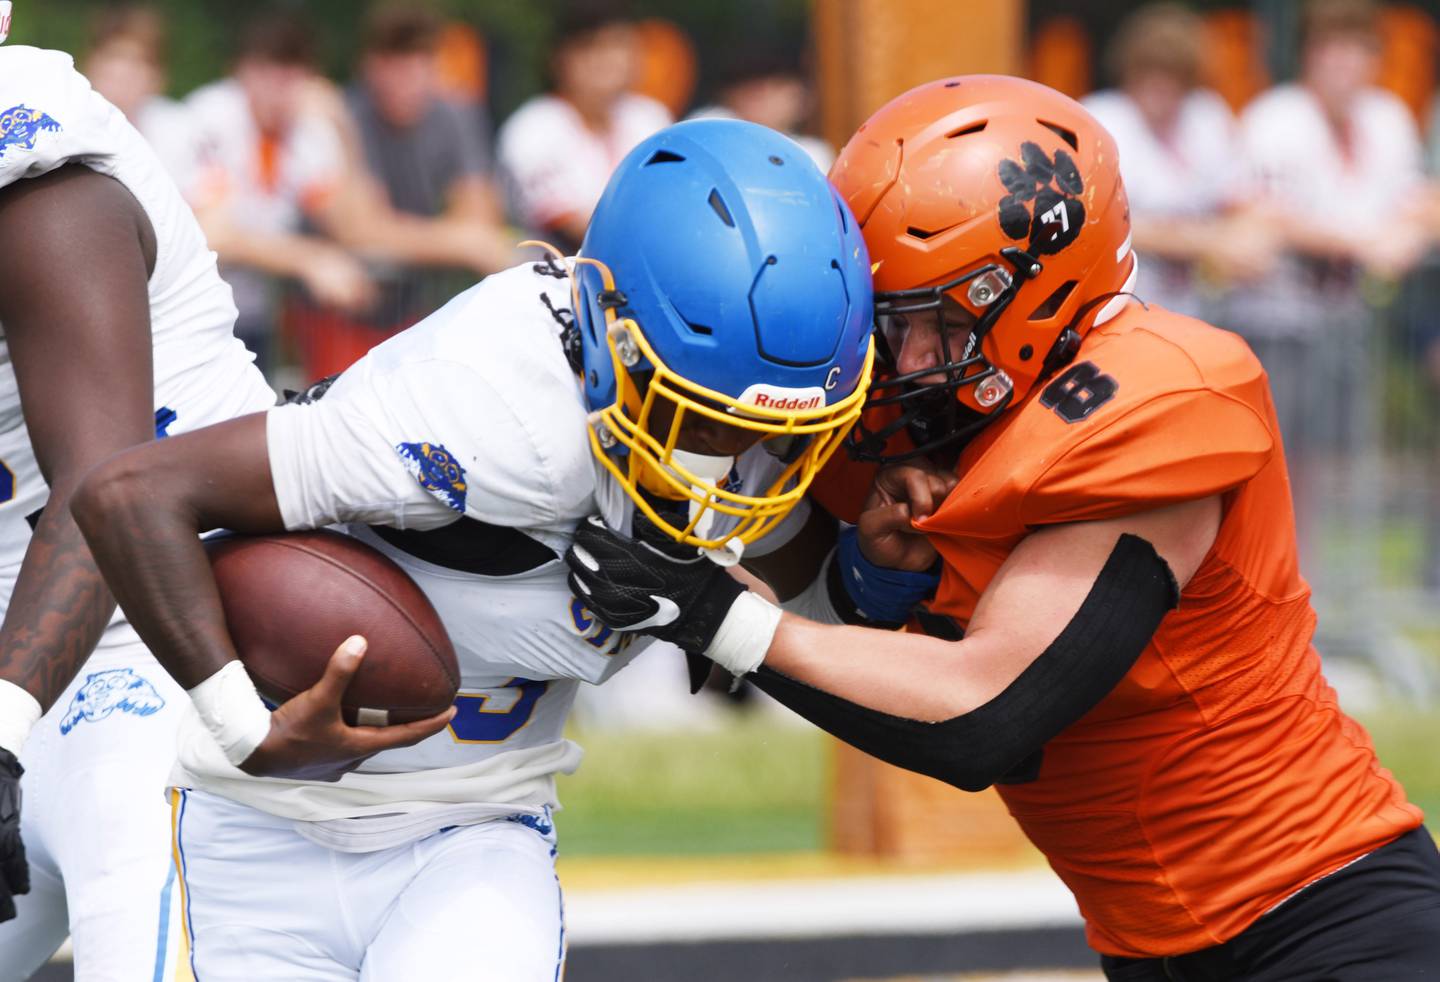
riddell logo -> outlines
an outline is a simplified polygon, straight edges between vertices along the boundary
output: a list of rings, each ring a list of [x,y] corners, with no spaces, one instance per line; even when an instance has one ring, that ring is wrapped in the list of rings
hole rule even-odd
[[[762,383],[756,383],[745,390],[738,400],[743,404],[774,411],[789,412],[817,409],[825,405],[824,391],[817,387],[811,387],[798,389],[773,386]]]
[[[823,403],[823,397],[815,396],[806,398],[786,397],[773,397],[763,393],[758,393],[755,397],[752,404],[759,407],[781,410],[798,410],[815,408]]]

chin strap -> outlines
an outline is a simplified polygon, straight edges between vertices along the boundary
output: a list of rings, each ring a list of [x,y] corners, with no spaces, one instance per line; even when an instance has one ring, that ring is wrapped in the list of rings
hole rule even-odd
[[[1148,305],[1132,291],[1125,289],[1117,291],[1110,291],[1092,298],[1080,307],[1067,326],[1062,330],[1046,356],[1037,383],[1070,363],[1077,354],[1082,338],[1077,328],[1091,312],[1119,297],[1129,296],[1148,311]]]
[[[575,374],[584,376],[584,355],[579,327],[572,311],[567,308],[556,307],[546,293],[540,293],[539,299],[552,318],[561,328],[559,340],[568,363]],[[541,268],[541,264],[536,264],[537,270]]]

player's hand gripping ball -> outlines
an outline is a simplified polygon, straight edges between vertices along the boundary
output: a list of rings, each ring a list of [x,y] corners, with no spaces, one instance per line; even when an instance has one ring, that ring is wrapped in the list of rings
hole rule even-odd
[[[455,699],[460,677],[455,653],[440,618],[420,588],[390,559],[353,537],[325,530],[265,536],[228,536],[209,539],[205,543],[221,598],[227,626],[238,653],[263,698],[278,706],[319,681],[334,650],[350,636],[359,634],[368,640],[367,652],[341,703],[344,720],[353,725],[386,725],[416,721],[443,712]]]

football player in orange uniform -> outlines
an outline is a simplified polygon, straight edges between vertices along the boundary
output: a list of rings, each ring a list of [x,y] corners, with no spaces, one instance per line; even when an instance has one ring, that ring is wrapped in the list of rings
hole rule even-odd
[[[831,175],[862,224],[874,265],[878,322],[890,354],[890,376],[872,386],[872,411],[853,436],[857,457],[884,465],[864,506],[858,546],[840,544],[823,574],[779,611],[707,562],[626,540],[592,523],[574,540],[572,589],[609,625],[669,637],[755,682],[830,732],[881,758],[974,791],[996,783],[1011,812],[1074,893],[1111,980],[1393,980],[1440,972],[1440,855],[1413,807],[1322,677],[1308,588],[1299,575],[1285,459],[1264,371],[1238,337],[1135,299],[1129,216],[1113,140],[1078,104],[1043,86],[1007,77],[963,77],[920,86],[881,109],[844,148]],[[935,563],[939,587],[903,633],[846,625],[902,620]]]

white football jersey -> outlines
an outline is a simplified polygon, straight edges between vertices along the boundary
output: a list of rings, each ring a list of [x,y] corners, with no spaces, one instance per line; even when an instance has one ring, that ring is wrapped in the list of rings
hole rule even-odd
[[[529,263],[491,276],[415,326],[372,350],[314,402],[271,409],[268,420],[268,445],[275,490],[288,529],[342,524],[400,564],[432,600],[456,648],[462,676],[457,714],[449,729],[415,746],[378,755],[334,784],[251,778],[229,765],[198,721],[182,736],[178,784],[204,788],[302,822],[303,833],[338,848],[379,848],[401,837],[499,814],[555,805],[553,773],[573,771],[581,755],[562,732],[580,682],[602,683],[651,642],[647,637],[616,634],[599,623],[569,591],[563,555],[577,522],[599,512],[613,528],[629,531],[633,511],[629,499],[591,454],[581,384],[561,349],[561,327],[547,307],[570,307],[570,282]],[[415,556],[423,550],[389,529],[428,531],[430,543],[490,529],[510,557],[527,552],[536,558],[523,571],[497,572],[494,557],[478,556],[473,572]],[[742,487],[775,480],[781,465],[757,446],[736,462]],[[805,515],[801,509],[751,553],[782,543]]]
[[[150,220],[157,238],[156,264],[149,281],[157,435],[173,434],[272,406],[275,398],[244,346],[231,335],[236,312],[229,289],[217,274],[215,255],[208,248],[197,221],[148,145],[118,110],[93,91],[67,54],[28,47],[0,47],[0,187],[77,162],[118,180],[134,195]],[[28,518],[44,506],[49,491],[37,467],[21,407],[16,378],[0,324],[0,606],[7,603],[32,533]]]

